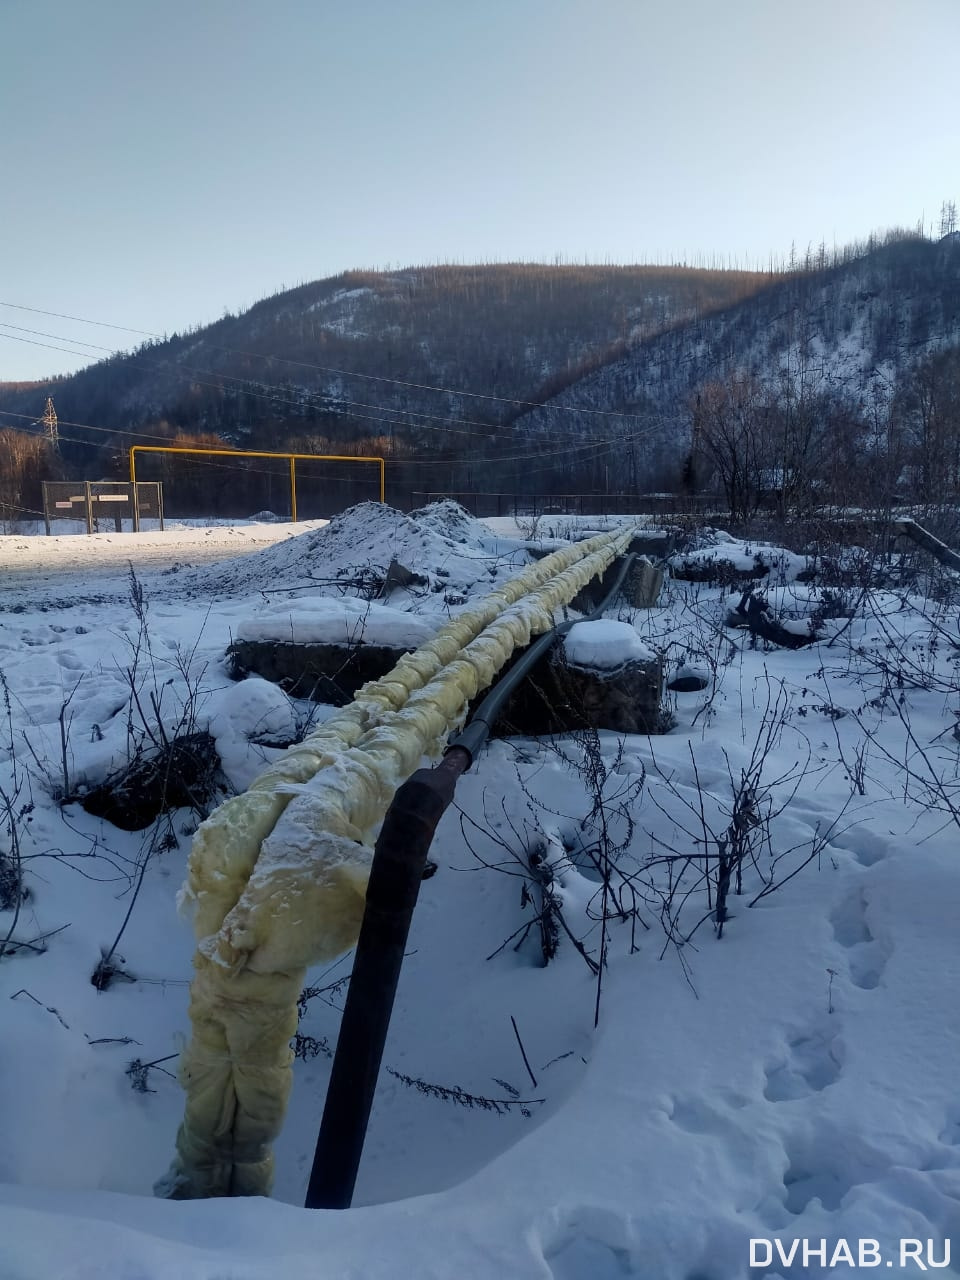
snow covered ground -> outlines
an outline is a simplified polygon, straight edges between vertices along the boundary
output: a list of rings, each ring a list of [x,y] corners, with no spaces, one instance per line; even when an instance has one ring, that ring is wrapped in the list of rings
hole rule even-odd
[[[153,832],[123,832],[59,799],[95,785],[125,759],[132,736],[191,719],[214,734],[228,782],[240,789],[323,709],[290,700],[258,678],[231,683],[223,658],[232,636],[329,621],[339,599],[349,620],[379,591],[393,559],[418,577],[378,598],[417,637],[513,573],[531,558],[522,530],[479,523],[445,503],[413,518],[365,505],[323,527],[281,525],[53,539],[0,537],[0,664],[10,709],[0,730],[0,893],[0,1147],[0,1279],[249,1280],[293,1274],[323,1277],[561,1280],[728,1280],[833,1274],[859,1270],[960,1274],[960,1005],[958,1001],[960,625],[956,606],[897,591],[845,593],[857,616],[821,607],[821,640],[797,652],[751,647],[748,635],[723,628],[728,588],[670,581],[656,610],[615,609],[601,635],[573,637],[581,653],[659,651],[668,667],[706,671],[707,689],[670,695],[675,727],[660,738],[499,739],[462,781],[432,849],[440,870],[421,890],[353,1209],[337,1213],[301,1209],[351,958],[309,976],[291,1107],[279,1144],[274,1200],[177,1203],[152,1198],[152,1185],[168,1166],[182,1109],[174,1058],[185,1034],[193,936],[174,908],[196,815],[181,809]],[[791,586],[801,560],[778,558],[776,608],[801,619],[824,605],[814,586]],[[535,848],[552,870],[556,952],[545,965],[541,891],[526,862]],[[713,918],[719,852],[742,851],[742,894],[732,878],[721,937]],[[122,930],[113,958],[125,974],[98,992],[90,975]],[[18,907],[10,875],[16,833],[27,895]]]
[[[85,571],[96,565],[96,590],[109,593],[124,592],[131,564],[137,572],[152,570],[171,573],[248,553],[326,526],[327,520],[299,523],[247,523],[242,525],[176,526],[136,534],[111,532],[86,535],[79,523],[73,533],[42,536],[42,526],[34,526],[34,534],[0,535],[0,580],[17,589],[20,604],[25,596],[46,599],[47,604],[71,602],[77,594],[86,595],[90,589]]]

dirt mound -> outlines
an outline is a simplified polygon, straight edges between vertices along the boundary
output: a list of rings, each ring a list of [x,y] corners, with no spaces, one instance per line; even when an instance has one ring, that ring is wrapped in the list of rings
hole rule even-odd
[[[508,575],[528,561],[528,555],[516,541],[499,538],[455,503],[444,500],[408,515],[379,503],[361,503],[344,511],[326,526],[256,553],[180,575],[178,587],[212,596],[245,593],[262,588],[278,589],[317,586],[327,592],[362,593],[376,599],[378,583],[383,584],[392,560],[423,577],[426,591],[446,594],[451,604],[467,598],[482,578],[485,590],[504,568]]]

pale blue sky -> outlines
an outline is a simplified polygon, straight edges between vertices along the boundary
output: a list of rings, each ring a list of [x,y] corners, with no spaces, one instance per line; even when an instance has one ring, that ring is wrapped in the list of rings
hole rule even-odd
[[[0,300],[161,333],[207,322],[281,288],[359,266],[554,258],[625,262],[723,258],[758,265],[797,246],[862,238],[875,228],[937,221],[942,200],[960,198],[960,0],[0,0]],[[83,358],[0,337],[0,381],[78,368]],[[2,307],[0,321],[113,348],[135,338]]]

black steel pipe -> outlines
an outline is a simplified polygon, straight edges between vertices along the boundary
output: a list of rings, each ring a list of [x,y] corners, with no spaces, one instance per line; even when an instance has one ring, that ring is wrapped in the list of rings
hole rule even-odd
[[[523,679],[558,638],[568,631],[579,621],[590,621],[599,618],[620,591],[627,574],[637,558],[636,554],[632,553],[624,559],[609,591],[599,606],[583,618],[559,624],[537,639],[509,672],[496,683],[472,716],[469,723],[460,734],[451,739],[449,750],[460,749],[468,752],[472,761],[486,742],[507,700]]]
[[[353,1194],[412,915],[437,824],[453,798],[456,781],[471,762],[466,751],[449,753],[437,768],[419,770],[398,789],[386,815],[375,848],[362,923],[305,1202],[307,1208],[349,1208]]]
[[[366,903],[305,1201],[306,1208],[343,1209],[351,1205],[410,925],[436,826],[453,798],[457,780],[466,771],[486,741],[506,699],[555,639],[575,624],[571,620],[540,637],[485,698],[463,733],[453,740],[437,768],[419,770],[398,789],[387,812],[375,848],[366,895]],[[583,620],[597,619],[619,591],[636,555],[627,556],[603,602]]]

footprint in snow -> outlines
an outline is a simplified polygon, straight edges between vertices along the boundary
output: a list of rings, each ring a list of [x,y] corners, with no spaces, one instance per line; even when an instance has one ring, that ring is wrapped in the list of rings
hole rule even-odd
[[[56,654],[56,660],[61,667],[69,671],[77,671],[86,669],[86,663],[79,657],[75,654],[69,651],[61,651]]]
[[[824,1209],[831,1212],[839,1209],[846,1195],[856,1187],[879,1180],[889,1170],[891,1162],[888,1156],[871,1146],[855,1134],[838,1132],[833,1124],[824,1125],[788,1137],[783,1144],[789,1164],[783,1176],[785,1209],[793,1215],[800,1215],[812,1201],[818,1200]]]
[[[787,1042],[785,1054],[772,1062],[765,1069],[764,1097],[769,1101],[780,1102],[803,1098],[822,1091],[836,1082],[840,1075],[844,1059],[842,1042],[832,1031],[815,1029],[801,1032],[791,1037]]]
[[[947,1146],[960,1147],[960,1113],[958,1115],[948,1118],[945,1125],[939,1135],[939,1142]]]
[[[641,1280],[642,1275],[629,1242],[627,1223],[612,1210],[586,1206],[578,1209],[566,1211],[551,1233],[552,1238],[544,1243],[543,1256],[551,1276],[556,1280]]]
[[[859,825],[847,828],[831,839],[830,843],[834,847],[852,854],[860,865],[867,868],[871,867],[885,858],[888,852],[886,839]]]
[[[726,1136],[730,1130],[730,1121],[720,1110],[713,1107],[700,1097],[679,1097],[671,1099],[669,1119],[684,1131],[693,1134],[710,1134],[718,1136]],[[716,1093],[716,1100],[734,1110],[740,1110],[747,1104],[748,1099],[737,1093],[720,1089]]]
[[[872,990],[878,987],[889,956],[889,949],[877,940],[871,930],[867,919],[868,903],[866,893],[861,889],[849,895],[835,910],[830,917],[835,941],[847,951],[847,962],[851,981],[862,990]]]

